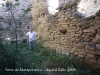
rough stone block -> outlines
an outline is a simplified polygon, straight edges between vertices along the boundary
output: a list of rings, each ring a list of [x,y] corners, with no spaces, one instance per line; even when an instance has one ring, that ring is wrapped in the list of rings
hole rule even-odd
[[[73,50],[69,52],[71,53],[71,54],[75,52],[75,50]]]
[[[79,58],[84,58],[84,55],[78,55]]]
[[[94,59],[89,59],[90,64],[96,64],[96,60]]]
[[[96,30],[94,29],[84,29],[83,32],[86,33],[90,33],[88,32],[92,33],[96,33]]]
[[[78,52],[73,53],[76,55],[78,55]]]
[[[89,54],[85,57],[88,59],[95,59],[95,56],[91,54]]]
[[[96,49],[99,50],[100,50],[100,44],[96,44]]]
[[[100,10],[94,15],[99,16],[100,16]]]
[[[100,42],[100,35],[97,34],[96,36],[92,41],[93,44],[96,44]]]
[[[79,51],[79,54],[84,55],[85,55],[85,51]]]
[[[98,50],[94,51],[90,51],[91,54],[96,55],[100,55],[100,51],[96,51]]]
[[[80,43],[79,43],[75,45],[79,48],[84,48],[84,44]]]
[[[97,64],[100,65],[100,61],[97,61]]]

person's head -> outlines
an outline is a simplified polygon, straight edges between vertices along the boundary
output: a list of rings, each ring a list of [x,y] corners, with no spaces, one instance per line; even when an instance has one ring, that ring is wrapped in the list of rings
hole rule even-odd
[[[30,32],[34,31],[32,30],[34,29],[30,28]]]

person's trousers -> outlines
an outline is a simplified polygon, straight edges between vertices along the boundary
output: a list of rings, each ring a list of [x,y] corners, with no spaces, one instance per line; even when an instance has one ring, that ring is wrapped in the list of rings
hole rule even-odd
[[[32,50],[32,49],[36,50],[36,41],[34,39],[33,41],[29,41],[29,49]]]

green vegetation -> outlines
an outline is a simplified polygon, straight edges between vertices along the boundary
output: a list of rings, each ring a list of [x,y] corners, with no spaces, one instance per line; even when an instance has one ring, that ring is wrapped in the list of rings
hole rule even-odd
[[[47,75],[51,74],[52,75],[98,75],[96,74],[91,72],[91,71],[84,69],[78,61],[80,60],[74,56],[70,57],[70,56],[63,55],[59,53],[56,53],[56,51],[46,47],[43,47],[41,43],[38,43],[37,46],[37,51],[31,50],[28,49],[28,43],[22,43],[18,44],[18,48],[17,52],[15,48],[16,46],[15,44],[7,45],[4,46],[2,41],[0,41],[0,75],[45,75],[43,74]]]

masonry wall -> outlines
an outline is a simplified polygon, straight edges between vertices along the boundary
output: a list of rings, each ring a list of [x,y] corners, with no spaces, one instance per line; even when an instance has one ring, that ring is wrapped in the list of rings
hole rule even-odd
[[[37,11],[37,9],[41,7],[37,5],[35,7],[33,3],[34,8],[36,7],[36,10],[33,9],[33,15],[34,13],[33,19],[34,17],[33,24],[33,28],[36,28],[37,33],[39,34],[39,38],[42,38],[40,39],[45,40],[44,45],[45,46],[55,49],[56,49],[56,51],[64,53],[67,55],[75,54],[78,57],[82,59],[84,59],[90,63],[94,65],[98,68],[100,68],[100,20],[100,13],[99,11],[93,16],[85,18],[80,15],[77,10],[77,2],[72,2],[74,3],[66,3],[59,7],[59,12],[54,15],[49,15],[46,9],[42,12],[38,12],[41,13],[46,12],[43,14],[39,15],[35,15]],[[46,1],[44,1],[43,4],[46,4]],[[43,8],[45,6],[41,6],[42,10]],[[36,1],[38,0],[34,0]],[[40,17],[37,17],[38,16]]]
[[[30,21],[31,23],[31,17],[32,19],[31,14],[29,11],[27,14],[25,14],[21,19],[21,16],[25,13],[24,10],[25,10],[30,6],[31,2],[30,0],[17,0],[19,1],[12,0],[12,5],[13,3],[15,6],[15,3],[19,3],[18,7],[17,4],[14,9],[10,10],[13,12],[14,17],[16,21],[17,27],[17,39],[21,41],[21,40],[26,39],[26,36],[25,36],[28,31],[29,31],[29,28],[31,25]],[[10,41],[15,40],[15,25],[12,18],[11,13],[8,9],[7,11],[6,4],[6,0],[4,2],[4,5],[2,6],[0,6],[0,26],[1,24],[0,28],[2,26],[3,31],[2,34],[2,38],[5,38],[3,39],[8,40],[8,37]],[[21,22],[20,23],[20,24],[17,23]],[[11,0],[7,0],[10,1],[11,1]],[[11,23],[10,21],[11,19]]]

